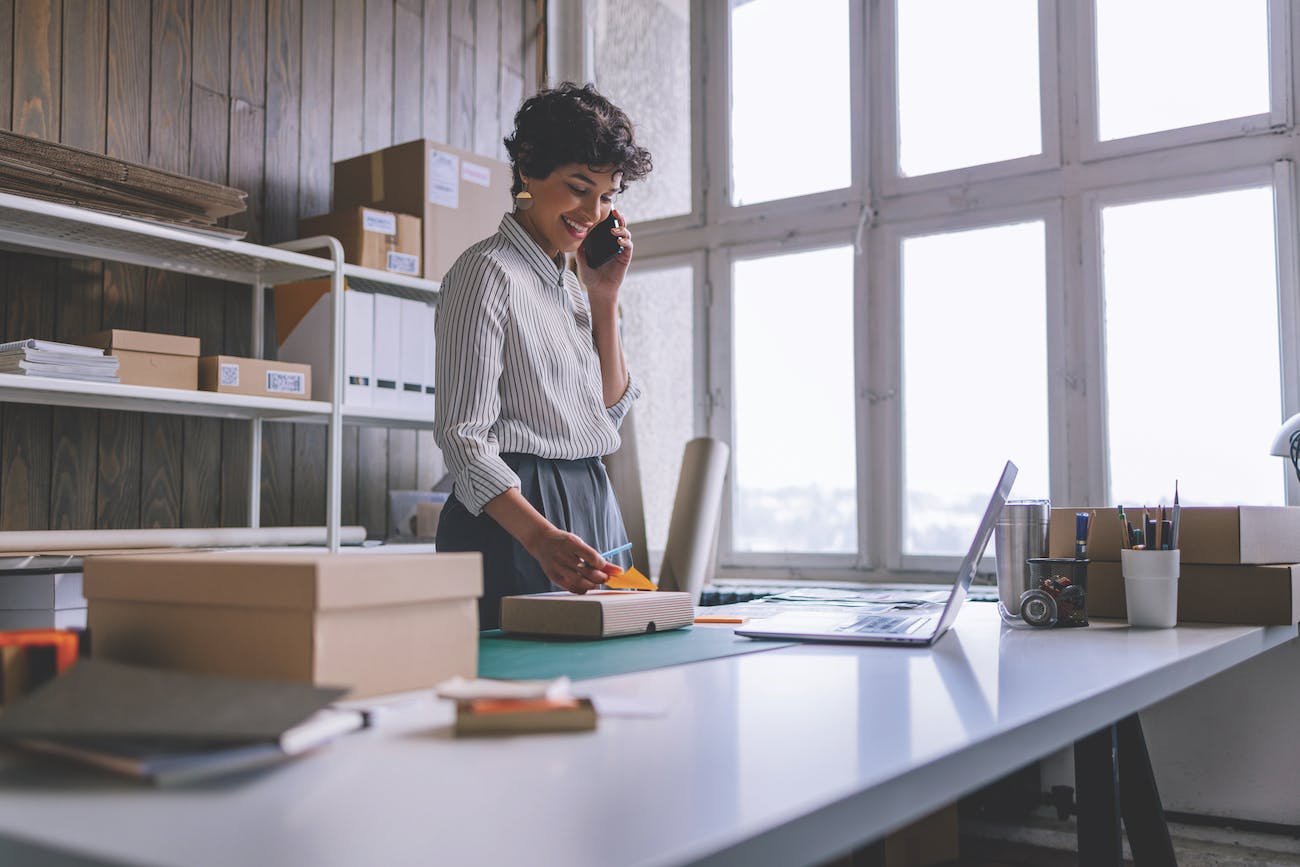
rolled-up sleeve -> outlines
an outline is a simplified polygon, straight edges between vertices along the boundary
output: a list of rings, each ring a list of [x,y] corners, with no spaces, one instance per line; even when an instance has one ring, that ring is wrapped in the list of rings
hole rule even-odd
[[[461,258],[444,279],[439,298],[435,332],[436,378],[436,406],[435,437],[454,479],[456,497],[472,515],[479,515],[490,500],[521,483],[518,477],[502,459],[494,427],[501,410],[499,385],[503,368],[503,351],[509,304],[509,281],[499,265],[488,257],[468,255]]]
[[[615,404],[605,409],[611,422],[617,429],[619,427],[634,403],[641,396],[642,391],[639,385],[629,374],[627,385],[623,394]]]

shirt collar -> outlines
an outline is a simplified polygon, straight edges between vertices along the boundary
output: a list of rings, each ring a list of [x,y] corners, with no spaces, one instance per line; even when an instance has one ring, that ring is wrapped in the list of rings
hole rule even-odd
[[[499,232],[511,242],[533,268],[547,283],[562,278],[565,266],[563,253],[557,255],[557,260],[550,259],[516,219],[512,214],[507,213],[501,221]]]

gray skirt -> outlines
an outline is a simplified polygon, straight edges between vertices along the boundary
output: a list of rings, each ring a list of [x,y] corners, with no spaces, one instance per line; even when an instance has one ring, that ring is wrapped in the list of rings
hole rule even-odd
[[[571,460],[550,459],[519,453],[505,453],[500,456],[520,478],[520,494],[557,528],[575,534],[601,553],[628,542],[624,523],[602,461],[598,458]],[[437,550],[447,552],[479,551],[483,556],[484,592],[479,604],[480,630],[499,626],[500,600],[505,596],[561,590],[549,581],[538,562],[499,524],[485,512],[473,517],[453,492],[442,511],[437,531]],[[631,565],[630,551],[610,559],[625,568]]]

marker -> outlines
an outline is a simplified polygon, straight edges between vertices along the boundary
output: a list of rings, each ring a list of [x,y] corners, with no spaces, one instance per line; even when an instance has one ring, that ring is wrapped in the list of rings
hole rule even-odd
[[[1090,515],[1086,512],[1076,512],[1076,534],[1075,559],[1084,559],[1086,555],[1088,533],[1090,521]]]

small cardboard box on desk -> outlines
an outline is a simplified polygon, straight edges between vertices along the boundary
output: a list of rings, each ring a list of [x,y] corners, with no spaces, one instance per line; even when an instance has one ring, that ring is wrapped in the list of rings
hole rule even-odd
[[[1181,508],[1178,534],[1181,562],[1178,584],[1177,621],[1265,625],[1287,625],[1300,622],[1300,507],[1231,506],[1221,507],[1186,507]],[[1124,619],[1127,615],[1124,581],[1121,570],[1121,525],[1115,508],[1052,508],[1049,529],[1049,556],[1071,557],[1074,550],[1074,514],[1079,511],[1096,511],[1088,547],[1088,616]],[[1141,515],[1141,509],[1127,508],[1130,518]]]
[[[276,679],[352,687],[353,698],[431,687],[452,676],[472,677],[476,675],[478,638],[477,599],[482,593],[481,557],[477,554],[354,554],[239,552],[90,556],[85,561],[84,585],[94,657],[208,674]]]
[[[123,384],[196,390],[198,386],[198,358],[200,351],[200,338],[118,329],[112,329],[84,336],[71,342],[104,349],[119,360],[118,379]]]

